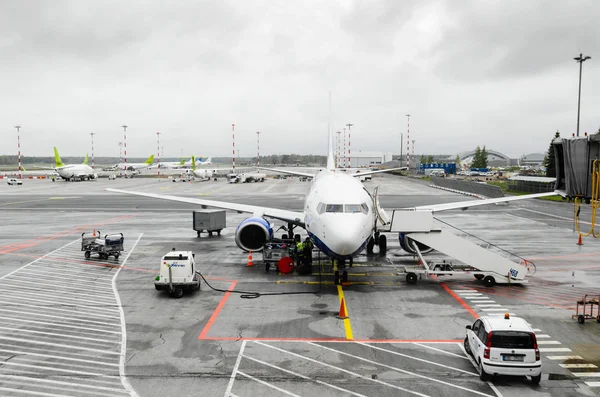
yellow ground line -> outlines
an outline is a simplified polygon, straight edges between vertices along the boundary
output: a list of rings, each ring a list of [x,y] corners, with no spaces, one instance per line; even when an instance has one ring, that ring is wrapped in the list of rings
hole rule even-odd
[[[343,322],[346,334],[346,339],[349,340],[353,340],[353,335],[350,320],[350,318],[345,318],[347,319],[343,319]],[[348,311],[344,297],[342,286],[338,285],[337,287],[339,300],[344,302],[344,309],[346,313],[346,315],[348,315]]]

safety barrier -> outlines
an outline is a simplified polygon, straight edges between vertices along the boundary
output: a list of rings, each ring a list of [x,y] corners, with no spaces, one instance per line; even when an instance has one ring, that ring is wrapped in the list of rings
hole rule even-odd
[[[469,194],[475,196],[480,196],[490,198],[497,198],[505,196],[501,188],[500,187],[479,182],[465,180],[461,180],[450,178],[431,176],[431,180],[435,186],[441,188],[465,194]]]

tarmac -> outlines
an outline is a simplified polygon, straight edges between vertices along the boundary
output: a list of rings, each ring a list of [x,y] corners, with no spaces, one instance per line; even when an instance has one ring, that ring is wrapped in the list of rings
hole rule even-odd
[[[312,275],[282,274],[263,266],[261,253],[253,253],[253,267],[248,267],[248,256],[234,245],[235,227],[249,215],[227,212],[227,227],[220,236],[197,235],[192,226],[193,205],[111,193],[106,187],[196,197],[300,210],[309,184],[296,178],[247,184],[229,184],[225,181],[185,182],[136,177],[129,179],[65,182],[26,180],[22,186],[0,185],[0,396],[254,396],[265,395],[306,396],[600,396],[600,324],[591,319],[580,325],[572,316],[582,295],[600,295],[600,242],[590,236],[577,246],[578,234],[573,232],[573,207],[570,203],[536,200],[436,214],[442,228],[458,227],[536,263],[528,284],[486,287],[468,274],[423,278],[413,285],[407,283],[401,267],[417,261],[401,249],[396,236],[388,236],[388,254],[359,255],[345,285],[335,286],[328,260],[315,257]],[[462,346],[466,327],[478,317],[496,312],[522,316],[536,329],[543,362],[542,382],[536,387],[525,377],[496,377],[490,382],[480,382],[474,365]],[[430,187],[424,183],[397,176],[377,175],[364,186],[371,191],[378,185],[383,208],[394,208],[474,199]],[[153,288],[161,257],[173,248],[195,251],[199,271],[216,291],[203,282],[200,290],[176,299]],[[80,245],[81,233],[95,230],[99,233],[124,233],[125,250],[119,259],[84,258]],[[585,206],[581,218],[585,233],[590,227],[589,206]],[[433,251],[425,257],[432,261],[453,260]],[[238,291],[264,293],[256,299],[244,299]],[[349,318],[338,318],[342,297]],[[282,224],[274,220],[274,231]]]

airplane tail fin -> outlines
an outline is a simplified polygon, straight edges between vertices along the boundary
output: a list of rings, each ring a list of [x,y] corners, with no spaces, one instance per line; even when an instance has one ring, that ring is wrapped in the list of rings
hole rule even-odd
[[[179,165],[183,165],[182,166],[184,165],[186,160],[185,159],[181,159],[179,163]]]
[[[203,160],[203,164],[211,164],[212,157],[207,158],[204,162]]]
[[[21,165],[21,171],[26,172],[27,172],[27,171],[23,165]]]
[[[66,165],[62,162],[62,161],[59,155],[58,151],[56,147],[54,147],[55,165],[57,167],[62,167]]]
[[[336,167],[335,161],[334,150],[333,140],[331,128],[331,92],[329,92],[329,112],[328,135],[328,148],[327,165],[327,169],[330,170],[334,170]]]
[[[193,171],[197,170],[196,169],[196,165],[195,158],[193,155],[191,158],[191,166]]]
[[[154,158],[154,154],[152,154],[144,163],[145,164],[149,164],[150,166],[153,162]]]
[[[84,165],[88,165],[88,155],[86,152],[86,155],[85,159],[83,163]]]

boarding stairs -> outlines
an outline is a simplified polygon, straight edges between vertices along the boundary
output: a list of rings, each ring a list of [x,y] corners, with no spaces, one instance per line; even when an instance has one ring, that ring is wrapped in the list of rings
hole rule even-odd
[[[482,239],[439,220],[438,221],[457,230],[457,234],[444,230],[434,228],[433,221],[433,215],[432,211],[412,210],[393,210],[388,232],[404,232],[411,242],[424,267],[429,268],[415,242],[421,243],[455,259],[477,270],[477,274],[493,277],[493,283],[526,283],[525,277],[531,275],[535,272],[535,266],[532,262]]]

